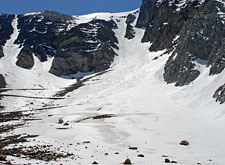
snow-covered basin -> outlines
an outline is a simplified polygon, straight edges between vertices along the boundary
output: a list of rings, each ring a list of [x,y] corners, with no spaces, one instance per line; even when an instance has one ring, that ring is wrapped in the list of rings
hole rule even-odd
[[[37,139],[26,144],[27,145],[44,144],[53,144],[54,147],[61,147],[61,150],[75,154],[75,159],[63,159],[56,162],[49,162],[49,164],[90,164],[95,161],[101,164],[114,165],[123,163],[126,158],[130,158],[133,163],[137,165],[147,165],[151,164],[155,165],[164,164],[165,157],[161,155],[166,155],[171,160],[177,161],[180,165],[191,165],[199,163],[213,165],[220,165],[224,164],[225,158],[225,133],[224,106],[217,103],[212,98],[213,93],[225,80],[225,72],[216,76],[208,76],[209,69],[201,66],[201,74],[192,84],[182,87],[175,87],[174,84],[166,84],[163,79],[164,66],[169,56],[168,54],[160,56],[164,51],[156,52],[148,52],[149,43],[141,43],[141,39],[145,31],[135,28],[136,36],[133,40],[128,40],[123,37],[126,29],[125,18],[121,18],[121,14],[113,16],[113,19],[121,19],[118,23],[119,28],[115,30],[119,43],[120,48],[117,52],[118,55],[108,72],[85,82],[85,86],[82,87],[65,96],[65,99],[51,101],[56,105],[65,106],[67,107],[42,111],[34,117],[43,120],[29,122],[25,127],[14,130],[14,134],[25,133],[39,135]],[[116,117],[96,120],[90,119],[78,122],[81,119],[102,114],[112,114]],[[39,161],[34,160],[14,159],[16,163],[36,163]],[[69,126],[65,126],[58,124],[59,118],[69,122]],[[178,143],[183,140],[187,140],[191,144],[188,146],[182,146]],[[51,89],[52,93],[57,91],[58,87],[52,85]],[[137,150],[130,150],[128,146],[137,147]],[[55,81],[59,82],[64,80],[56,78]],[[84,141],[90,141],[90,144],[83,144]],[[138,157],[137,154],[144,154],[144,157]],[[160,57],[156,60],[153,60],[156,56]],[[57,130],[62,127],[67,129]],[[119,155],[114,153],[119,151]],[[64,85],[68,85],[73,82]]]

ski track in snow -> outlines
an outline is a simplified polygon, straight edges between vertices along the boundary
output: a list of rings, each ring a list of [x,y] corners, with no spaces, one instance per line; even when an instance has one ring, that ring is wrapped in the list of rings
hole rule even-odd
[[[84,86],[68,94],[64,100],[45,101],[46,103],[68,107],[48,110],[35,115],[36,118],[43,119],[40,121],[32,121],[28,123],[26,127],[18,128],[11,133],[16,134],[24,133],[40,135],[37,139],[23,145],[48,144],[52,144],[56,147],[62,146],[61,151],[71,152],[80,157],[72,160],[70,158],[48,163],[51,164],[57,164],[61,163],[65,165],[83,164],[86,165],[96,161],[100,164],[115,165],[121,165],[128,156],[135,165],[157,165],[164,164],[164,159],[161,155],[167,155],[170,160],[175,160],[181,165],[191,165],[199,163],[206,165],[220,165],[224,164],[225,158],[225,149],[223,145],[225,141],[224,105],[220,105],[212,99],[212,95],[215,90],[225,82],[225,70],[222,74],[214,76],[208,76],[209,70],[208,68],[201,67],[201,74],[192,84],[182,87],[174,87],[174,84],[166,84],[163,80],[163,69],[169,55],[165,54],[157,60],[151,60],[160,55],[165,51],[149,53],[148,49],[150,44],[141,42],[144,31],[140,29],[135,28],[136,34],[136,38],[129,40],[124,38],[126,27],[126,18],[122,18],[122,13],[119,15],[114,15],[113,19],[121,19],[117,23],[119,28],[115,30],[119,43],[120,49],[115,51],[118,55],[115,60],[110,69],[111,71],[87,81]],[[12,76],[6,78],[9,87],[14,88],[41,88],[47,89],[42,91],[7,91],[10,93],[45,96],[50,97],[61,88],[72,84],[75,80],[66,80],[53,76],[47,72],[51,64],[51,58],[47,63],[41,64],[35,56],[35,66],[30,70],[24,70],[15,66],[16,57],[20,50],[19,46],[14,44],[19,32],[17,28],[17,19],[15,18],[12,24],[14,28],[14,32],[11,37],[4,47],[5,56],[0,61],[0,66],[4,73]],[[6,111],[19,110],[23,108],[35,108],[40,107],[41,102],[34,99],[3,98],[2,102],[6,107]],[[95,120],[91,119],[76,123],[80,119],[101,114],[114,114],[115,117],[107,119]],[[65,121],[69,121],[70,124],[66,130],[57,130],[62,125],[56,124],[61,117]],[[13,158],[16,163],[46,163],[36,160],[29,160]],[[191,145],[186,147],[179,145],[180,140],[188,140]],[[86,18],[82,16],[79,21],[86,21],[94,16],[89,14]],[[138,151],[129,150],[129,146],[133,146],[138,147]],[[137,157],[138,154],[145,154],[144,158]],[[90,141],[90,144],[82,144],[83,141]],[[100,14],[96,14],[97,17],[105,17]],[[27,105],[33,100],[34,105]],[[119,151],[119,155],[113,154]],[[81,146],[76,144],[81,142]],[[54,115],[49,118],[48,115]],[[105,153],[109,154],[107,157]]]

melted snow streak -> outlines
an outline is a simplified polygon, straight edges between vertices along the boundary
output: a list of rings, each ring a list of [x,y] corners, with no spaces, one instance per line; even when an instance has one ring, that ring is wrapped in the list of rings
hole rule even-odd
[[[62,99],[54,100],[19,97],[5,97],[1,102],[7,112],[16,111],[44,109],[44,111],[36,111],[35,118],[42,120],[31,121],[24,127],[17,128],[12,132],[0,136],[25,133],[33,135],[39,135],[36,139],[19,145],[27,146],[44,145],[53,145],[52,149],[76,154],[73,158],[62,159],[57,162],[45,162],[37,160],[28,160],[23,158],[7,157],[14,164],[46,164],[62,164],[67,165],[80,164],[85,165],[91,164],[95,161],[100,164],[111,165],[121,165],[129,157],[134,164],[147,165],[151,164],[156,165],[164,164],[165,156],[181,165],[191,165],[199,163],[209,165],[224,165],[225,150],[224,146],[225,140],[225,112],[224,105],[220,105],[212,99],[212,95],[225,81],[225,71],[218,75],[208,76],[209,69],[204,65],[204,61],[197,61],[201,71],[200,75],[192,84],[181,87],[176,87],[172,84],[166,84],[163,79],[164,66],[170,54],[161,55],[167,50],[156,52],[149,52],[149,43],[140,43],[145,30],[134,28],[136,37],[130,41],[123,37],[126,31],[126,16],[130,13],[110,14],[103,14],[80,16],[78,22],[84,22],[93,17],[112,19],[117,23],[118,27],[115,32],[119,42],[119,50],[115,50],[117,54],[109,72],[96,76],[80,74],[87,80],[78,89],[69,91]],[[76,80],[63,79],[52,75],[48,73],[52,59],[42,64],[35,56],[35,66],[30,70],[25,70],[17,67],[8,57],[14,57],[19,51],[19,47],[13,43],[17,29],[16,18],[13,22],[14,32],[4,49],[8,54],[0,60],[0,66],[6,76],[7,86],[13,89],[29,88],[38,90],[11,90],[4,93],[9,95],[34,96],[50,98],[58,92],[75,84]],[[188,146],[182,146],[178,144],[183,140],[187,140],[191,144]],[[16,47],[11,53],[7,46]],[[66,125],[58,124],[63,120]],[[142,153],[145,157],[137,157]],[[128,148],[136,148],[137,152],[133,150]],[[180,38],[177,36],[174,41]]]

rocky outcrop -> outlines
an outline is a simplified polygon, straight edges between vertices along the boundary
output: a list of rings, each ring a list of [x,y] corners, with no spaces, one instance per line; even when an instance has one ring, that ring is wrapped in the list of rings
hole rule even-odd
[[[179,55],[179,57],[175,52],[174,55],[171,56],[167,62],[164,69],[165,71],[163,75],[164,76],[164,80],[168,83],[175,83],[175,86],[180,86],[187,85],[198,77],[200,73],[199,71],[195,69],[195,65],[192,58],[188,53],[186,54]]]
[[[141,28],[146,28],[150,21],[153,20],[153,16],[152,16],[153,14],[151,13],[154,13],[155,8],[156,0],[142,0],[142,4],[140,8],[140,11],[136,26],[136,27]]]
[[[1,46],[0,49],[0,58],[4,56],[3,50]]]
[[[136,26],[142,28],[146,28],[146,30],[142,40],[142,42],[151,42],[152,44],[150,48],[150,51],[156,51],[161,50],[172,47],[172,42],[175,36],[179,33],[183,26],[184,22],[194,17],[196,13],[200,11],[198,0],[193,1],[187,1],[182,7],[182,2],[178,1],[166,0],[159,1],[155,0],[143,0],[143,2],[141,8],[139,17]]]
[[[33,53],[32,49],[26,46],[20,51],[20,52],[18,56],[17,55],[17,60],[16,65],[20,67],[25,69],[29,69],[33,67],[34,64]]]
[[[30,68],[34,65],[33,56],[34,55],[42,62],[46,61],[49,56],[54,56],[51,68],[49,72],[55,75],[59,76],[76,74],[78,72],[96,72],[108,69],[116,54],[113,49],[118,49],[117,45],[118,41],[113,30],[118,27],[115,22],[111,20],[112,21],[97,20],[95,19],[87,23],[77,25],[75,22],[76,18],[66,15],[51,11],[40,12],[40,13],[20,15],[18,17],[18,28],[20,31],[18,38],[15,42],[24,47],[21,51],[17,58],[18,58],[17,65],[23,68]]]
[[[51,73],[58,76],[75,74],[78,72],[97,72],[102,71],[109,68],[110,65],[113,61],[114,57],[116,54],[112,48],[118,49],[117,45],[118,41],[112,29],[117,28],[116,23],[112,21],[94,20],[88,23],[81,24],[73,28],[65,34],[59,37],[61,41],[59,45],[58,50],[54,59],[51,67],[50,72]]]
[[[42,62],[46,61],[48,56],[54,56],[56,52],[57,44],[55,41],[57,40],[57,36],[60,32],[65,31],[68,27],[72,18],[71,16],[66,15],[55,12],[49,11],[44,11],[46,12],[42,12],[34,14],[19,15],[18,18],[18,28],[20,31],[18,38],[15,42],[17,44],[32,48],[32,53],[39,58],[40,61]]]
[[[4,56],[2,47],[3,47],[8,39],[10,39],[10,35],[13,33],[13,29],[11,25],[11,23],[14,17],[14,15],[1,14],[0,17],[0,37],[1,35],[0,40],[0,58]]]
[[[133,39],[135,36],[135,32],[133,28],[132,23],[134,23],[134,22],[136,18],[136,16],[132,14],[129,14],[127,17],[126,23],[127,25],[126,29],[126,33],[124,37],[128,39]]]
[[[167,83],[175,83],[176,86],[181,86],[189,84],[199,76],[200,72],[199,68],[202,64],[206,67],[210,67],[210,71],[209,75],[219,74],[225,69],[225,55],[224,51],[225,43],[225,27],[223,17],[217,13],[225,13],[225,5],[215,0],[210,1],[208,0],[181,1],[165,0],[143,0],[142,7],[141,5],[140,14],[136,26],[140,28],[145,28],[146,30],[142,40],[142,42],[151,42],[150,51],[156,51],[166,49],[173,53],[168,60],[165,66],[164,79]]]
[[[219,74],[224,70],[225,66],[225,52],[224,54],[225,46],[225,27],[223,21],[217,13],[215,7],[220,5],[220,3],[211,1],[206,5],[204,10],[193,18],[185,22],[180,33],[176,48],[172,55],[167,62],[165,68],[164,78],[166,82],[170,83],[175,82],[177,86],[182,86],[188,84],[197,78],[200,73],[198,69],[198,65],[204,65],[210,67],[210,75]]]
[[[6,84],[4,76],[1,74],[0,75],[0,88],[5,88],[6,86]]]
[[[217,89],[213,96],[213,98],[216,98],[216,101],[219,102],[221,103],[219,104],[221,104],[225,103],[225,84],[223,85]]]

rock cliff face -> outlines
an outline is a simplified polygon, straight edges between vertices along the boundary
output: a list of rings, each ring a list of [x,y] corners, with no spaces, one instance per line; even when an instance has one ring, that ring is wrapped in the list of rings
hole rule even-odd
[[[16,65],[22,68],[27,69],[32,68],[34,64],[33,53],[32,49],[30,47],[24,46],[17,57],[17,60]]]
[[[97,72],[102,71],[109,68],[116,54],[112,48],[118,49],[117,45],[118,41],[112,29],[117,28],[115,22],[111,21],[98,20],[94,20],[88,23],[81,24],[73,28],[69,31],[64,34],[59,34],[59,41],[58,50],[56,54],[51,67],[50,72],[58,76],[63,75],[68,75],[75,74],[78,72]]]
[[[176,82],[176,85],[180,86],[188,84],[197,78],[200,73],[199,68],[198,70],[199,65],[204,65],[210,67],[210,71],[209,75],[212,75],[221,73],[225,67],[225,55],[224,51],[225,43],[225,27],[223,21],[217,13],[218,11],[214,7],[221,5],[215,1],[211,1],[205,5],[204,10],[193,18],[185,22],[179,34],[178,43],[175,50],[170,58],[166,64],[164,77],[167,82]]]
[[[199,0],[191,1],[185,1],[185,4],[183,1],[165,0],[143,0],[143,2],[141,8],[139,17],[136,26],[140,28],[146,28],[146,29],[142,42],[151,42],[152,44],[150,48],[150,51],[156,51],[171,47],[172,45],[172,41],[177,34],[179,33],[183,26],[184,22],[194,17],[194,16],[200,9],[200,7]]]
[[[182,1],[172,0],[143,0],[142,7],[141,5],[140,14],[136,26],[137,27],[146,29],[143,37],[142,42],[151,42],[150,51],[156,51],[166,49],[172,53],[166,64],[164,70],[164,80],[168,83],[175,83],[176,86],[181,86],[190,84],[192,82],[200,75],[202,67],[210,67],[209,75],[213,75],[221,73],[225,67],[225,23],[224,25],[225,5],[223,0],[186,0]],[[218,97],[218,92],[214,95],[221,103],[221,95]]]
[[[4,56],[2,47],[10,37],[10,36],[13,32],[13,27],[12,29],[11,23],[14,17],[13,15],[1,14],[0,17],[0,37],[1,35],[0,40],[0,58]]]
[[[33,54],[42,62],[46,61],[50,57],[55,56],[49,73],[59,76],[76,74],[78,72],[96,72],[104,70],[108,68],[113,60],[113,57],[116,55],[112,48],[118,49],[117,45],[118,41],[114,34],[113,29],[117,28],[116,24],[112,21],[96,20],[86,23],[76,25],[75,20],[72,16],[62,14],[50,11],[46,11],[35,14],[18,15],[18,27],[20,32],[16,43],[24,47],[23,48],[17,58],[18,58],[17,65],[23,68],[31,68],[34,64]]]
[[[0,88],[5,88],[6,86],[6,84],[5,79],[1,73],[0,76]]]
[[[166,63],[164,77],[165,81],[169,83],[174,83],[178,86],[186,85],[195,80],[199,76],[200,72],[198,68],[200,64],[210,67],[210,75],[221,73],[225,69],[224,55],[224,51],[225,39],[224,41],[225,31],[224,20],[219,13],[220,12],[224,13],[225,8],[223,3],[215,0],[210,1],[206,0],[197,0],[191,1],[187,0],[183,1],[163,0],[143,0],[143,2],[136,27],[147,28],[143,37],[142,42],[151,42],[150,52],[165,49],[167,49],[174,52]]]

